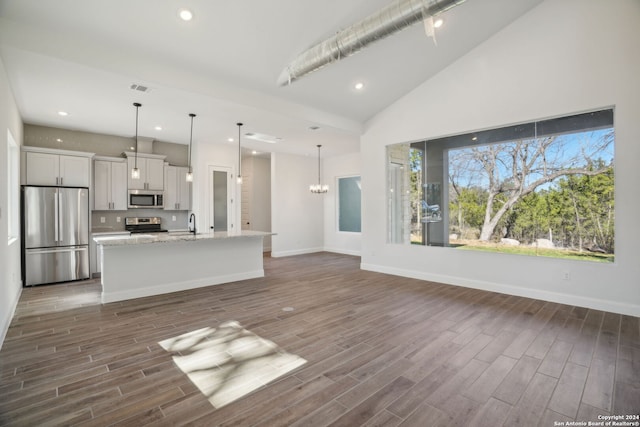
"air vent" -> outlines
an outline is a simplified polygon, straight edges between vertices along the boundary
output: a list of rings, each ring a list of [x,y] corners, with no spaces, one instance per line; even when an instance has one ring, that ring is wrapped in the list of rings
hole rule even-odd
[[[135,84],[131,84],[130,89],[146,93],[150,92],[151,90],[152,89],[147,86],[146,86]]]
[[[318,126],[310,126],[309,129],[311,130],[315,130],[313,131],[320,129],[320,127]]]

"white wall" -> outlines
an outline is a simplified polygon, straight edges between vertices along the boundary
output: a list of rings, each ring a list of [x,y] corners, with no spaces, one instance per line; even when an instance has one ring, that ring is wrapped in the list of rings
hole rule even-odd
[[[0,58],[0,349],[3,343],[22,289],[20,266],[20,239],[15,240],[12,244],[8,245],[8,234],[7,213],[9,208],[7,197],[7,171],[8,167],[7,150],[7,130],[9,130],[17,144],[22,145],[23,137],[23,126],[6,74],[4,66]]]
[[[363,188],[363,240],[362,267],[366,269],[579,305],[640,316],[639,212],[640,150],[640,2],[633,0],[590,1],[578,0],[547,0],[440,73],[417,88],[371,120],[361,140]],[[385,145],[459,133],[568,114],[615,105],[616,157],[616,257],[613,265],[576,261],[464,251],[448,248],[386,244],[385,165]],[[571,281],[562,280],[563,271],[570,271]]]
[[[347,254],[352,255],[360,255],[361,251],[361,233],[342,232],[338,231],[338,178],[352,176],[360,175],[360,153],[353,153],[345,155],[326,158],[323,163],[323,171],[322,175],[329,186],[329,191],[324,197],[324,250],[327,251]]]
[[[252,206],[250,218],[251,220],[251,229],[261,231],[271,231],[271,162],[270,158],[264,158],[254,157],[252,168],[254,177],[253,182],[253,189],[251,197]],[[271,236],[264,237],[264,251],[271,251]]]
[[[242,229],[260,231],[271,231],[271,161],[269,157],[245,156],[242,161],[242,172],[243,176],[241,213]],[[271,236],[265,236],[263,240],[263,247],[264,251],[271,251]]]
[[[271,171],[272,221],[272,232],[276,233],[272,239],[272,256],[277,257],[322,251],[323,247],[323,198],[322,194],[314,194],[309,191],[309,185],[317,181],[317,163],[315,158],[281,153],[272,153]]]

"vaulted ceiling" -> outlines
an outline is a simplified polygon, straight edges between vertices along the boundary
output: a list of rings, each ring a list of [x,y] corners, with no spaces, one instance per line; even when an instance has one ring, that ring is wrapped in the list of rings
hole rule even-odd
[[[359,151],[359,137],[368,119],[508,25],[543,0],[468,0],[443,14],[444,25],[436,31],[436,42],[425,35],[424,25],[416,25],[373,44],[357,54],[323,68],[285,87],[276,85],[277,78],[290,61],[306,48],[386,6],[392,0],[236,0],[232,1],[210,0],[0,0],[0,51],[22,118],[26,123],[131,137],[136,129],[133,102],[140,102],[140,135],[164,141],[189,143],[189,112],[197,114],[194,126],[195,142],[229,144],[228,138],[237,138],[236,121],[244,122],[243,132],[260,133],[280,138],[275,144],[243,139],[243,145],[261,151],[277,151],[314,155],[316,144],[323,144],[326,155]],[[194,19],[186,23],[177,16],[180,9],[191,9]],[[145,93],[130,88],[133,83],[151,88]],[[354,89],[356,81],[365,84],[361,91]],[[65,118],[57,114],[58,110],[69,112]]]

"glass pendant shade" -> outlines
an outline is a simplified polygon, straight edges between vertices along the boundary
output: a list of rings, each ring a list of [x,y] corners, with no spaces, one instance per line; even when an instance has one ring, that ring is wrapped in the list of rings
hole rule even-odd
[[[186,173],[186,181],[189,182],[193,182],[193,173],[194,172],[190,171]]]
[[[131,170],[131,178],[134,179],[140,179],[140,172],[139,168],[135,167]]]
[[[318,183],[316,184],[311,184],[309,188],[312,193],[320,194],[325,193],[327,193],[329,189],[328,185],[325,184],[321,184],[321,177],[320,172],[321,168],[320,161],[320,151],[321,145],[317,145],[318,149]]]

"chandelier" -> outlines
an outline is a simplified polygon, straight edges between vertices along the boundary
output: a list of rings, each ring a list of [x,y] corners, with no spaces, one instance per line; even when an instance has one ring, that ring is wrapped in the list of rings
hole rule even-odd
[[[321,145],[317,145],[318,151],[318,183],[316,184],[311,184],[309,188],[312,193],[322,194],[323,193],[327,193],[329,188],[327,184],[321,184],[321,175],[320,155],[320,151]]]

